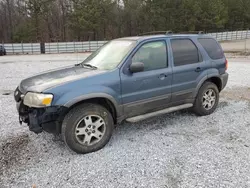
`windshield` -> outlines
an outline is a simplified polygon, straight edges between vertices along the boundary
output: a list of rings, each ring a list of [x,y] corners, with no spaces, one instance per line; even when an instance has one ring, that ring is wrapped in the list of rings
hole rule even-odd
[[[93,67],[97,67],[95,68],[99,69],[111,70],[118,66],[125,57],[133,47],[134,46],[136,42],[134,41],[114,40],[116,41],[111,41],[106,44],[90,55],[87,59],[83,61],[83,65],[87,65]]]

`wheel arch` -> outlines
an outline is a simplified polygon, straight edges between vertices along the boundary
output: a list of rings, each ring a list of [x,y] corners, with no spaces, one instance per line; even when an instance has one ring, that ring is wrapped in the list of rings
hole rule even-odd
[[[209,78],[204,82],[209,82],[207,81],[214,83],[217,87],[220,93],[222,89],[222,81],[220,77],[214,76]]]
[[[66,112],[66,113],[77,106],[82,104],[85,103],[91,103],[98,104],[104,107],[108,110],[109,110],[114,120],[115,125],[117,122],[117,118],[121,116],[122,112],[122,108],[120,106],[113,97],[107,94],[90,94],[92,95],[82,96],[72,100],[64,105],[68,109]]]
[[[215,84],[217,87],[220,93],[222,90],[222,81],[220,77],[218,76],[212,75],[210,76],[209,76],[200,81],[196,89],[195,94],[194,96],[196,97],[199,91],[203,84],[207,82],[211,82]]]

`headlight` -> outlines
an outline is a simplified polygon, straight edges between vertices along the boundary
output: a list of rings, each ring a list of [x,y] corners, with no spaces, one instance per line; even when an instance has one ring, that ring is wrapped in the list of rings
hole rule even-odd
[[[31,107],[35,107],[39,108],[46,107],[51,105],[53,99],[53,95],[52,94],[48,94],[34,93],[28,92],[30,93],[27,93],[24,97],[24,105]]]

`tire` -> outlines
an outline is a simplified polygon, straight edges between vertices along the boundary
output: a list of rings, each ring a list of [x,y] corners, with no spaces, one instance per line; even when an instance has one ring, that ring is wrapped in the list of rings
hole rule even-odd
[[[102,106],[95,104],[83,104],[78,106],[77,106],[68,112],[63,121],[62,126],[62,138],[65,143],[69,148],[75,152],[80,154],[84,154],[94,152],[99,150],[103,148],[109,141],[112,135],[114,127],[114,122],[113,118],[111,114],[107,109]]]
[[[219,101],[219,92],[218,88],[214,83],[210,82],[205,82],[200,89],[196,98],[194,105],[193,110],[197,115],[202,116],[206,116],[212,114],[216,109],[218,105]],[[214,93],[210,96],[211,92]]]

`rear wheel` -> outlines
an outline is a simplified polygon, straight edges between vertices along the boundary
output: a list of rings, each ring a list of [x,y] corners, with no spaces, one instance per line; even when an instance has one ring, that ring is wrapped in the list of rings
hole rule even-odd
[[[214,83],[210,82],[205,82],[201,88],[200,89],[196,98],[193,110],[197,115],[204,116],[212,114],[216,109],[218,105],[219,101],[219,92],[218,88]]]
[[[93,152],[99,150],[105,146],[109,141],[112,135],[114,127],[114,123],[113,118],[111,114],[107,109],[102,106],[95,104],[83,104],[76,107],[69,112],[66,116],[63,122],[62,127],[62,137],[67,146],[72,150],[78,153],[83,154]]]

